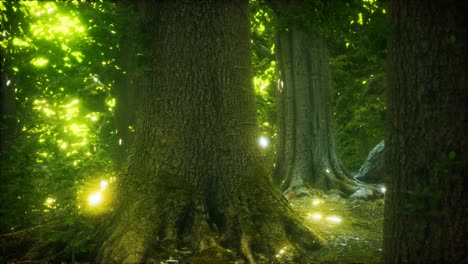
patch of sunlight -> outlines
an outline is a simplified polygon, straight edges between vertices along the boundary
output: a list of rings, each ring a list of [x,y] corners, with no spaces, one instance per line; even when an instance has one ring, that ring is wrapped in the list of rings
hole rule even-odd
[[[30,29],[33,35],[39,38],[43,38],[49,40],[56,38],[63,39],[64,36],[69,38],[75,35],[78,36],[84,33],[86,29],[82,26],[79,17],[60,14],[56,15],[52,16],[48,19],[46,21],[40,20],[35,21],[35,23],[31,24]]]
[[[45,152],[37,152],[37,154],[45,158],[49,156],[49,153]]]
[[[111,111],[112,111],[116,104],[116,99],[114,98],[109,98],[111,99],[107,99],[105,102],[108,107],[108,110]]]
[[[265,26],[262,24],[260,24],[257,29],[257,32],[261,34],[265,31]]]
[[[65,109],[64,113],[60,114],[60,117],[61,119],[70,120],[74,117],[76,117],[79,113],[79,107],[78,109],[79,100],[77,99],[73,99],[70,103],[63,105],[59,106],[62,108],[66,108]]]
[[[309,219],[316,220],[320,220],[324,217],[323,216],[321,213],[314,213],[312,214],[308,214],[307,217]]]
[[[66,112],[64,116],[61,117],[64,118],[67,120],[71,120],[72,118],[77,116],[79,112],[79,109],[77,108],[70,108],[65,111]]]
[[[81,52],[77,51],[73,51],[75,52],[71,52],[71,54],[80,64],[83,60],[84,55]]]
[[[47,117],[48,116],[55,115],[56,113],[56,112],[46,107],[43,109],[43,110]]]
[[[339,216],[330,215],[332,216],[328,216],[324,219],[327,221],[333,223],[340,223],[342,222],[342,218],[338,217]]]
[[[72,151],[67,153],[66,156],[69,157],[73,155],[78,153],[78,151],[76,150],[72,150]]]
[[[268,138],[269,137],[264,136],[260,136],[258,140],[258,143],[261,148],[267,148],[269,146],[270,142]]]
[[[24,4],[29,10],[29,11],[37,17],[39,17],[45,14],[50,14],[54,12],[57,8],[55,4],[51,1],[45,1],[41,3],[40,1],[23,1],[22,4]]]
[[[87,118],[94,122],[97,121],[98,121],[99,117],[99,113],[97,112],[93,112],[85,116]]]
[[[26,47],[30,46],[30,43],[29,42],[19,38],[15,37],[15,39],[14,37],[12,43],[14,46],[21,47]]]
[[[41,57],[37,57],[39,58],[35,58],[31,60],[31,64],[38,68],[46,66],[49,62],[49,60],[46,60],[48,59]]]
[[[65,133],[66,132],[70,131],[74,135],[83,137],[87,135],[89,130],[89,129],[86,125],[80,124],[72,124],[68,126],[68,129],[65,129]]]
[[[60,148],[65,149],[69,146],[68,145],[66,142],[62,142],[64,143],[61,143]]]
[[[49,208],[56,208],[56,199],[55,199],[51,197],[47,197],[44,203],[43,202],[44,206],[45,206]]]
[[[358,21],[359,24],[362,25],[363,25],[363,17],[362,13],[359,13],[358,16],[359,16]]]
[[[322,203],[324,203],[324,201],[319,199],[313,199],[312,204],[313,206],[317,206]]]
[[[69,104],[63,105],[60,107],[66,108],[70,108],[78,104],[79,102],[79,100],[77,99],[73,99]]]
[[[268,85],[269,85],[269,81],[268,79],[264,79],[259,77],[254,77],[254,84],[256,92],[262,94],[267,92],[265,90]]]
[[[71,48],[65,44],[63,42],[61,45],[62,50],[67,51],[67,52],[71,50]]]
[[[80,142],[71,144],[72,147],[82,147],[87,145],[87,140],[86,138],[82,138],[84,139]]]

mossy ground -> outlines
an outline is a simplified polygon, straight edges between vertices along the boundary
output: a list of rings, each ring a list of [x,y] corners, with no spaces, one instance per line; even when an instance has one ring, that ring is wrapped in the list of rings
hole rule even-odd
[[[314,252],[310,257],[318,263],[330,264],[335,263],[380,263],[382,248],[383,206],[383,199],[371,201],[345,199],[334,196],[322,195],[298,199],[290,200],[290,203],[297,212],[299,214],[304,217],[306,224],[320,236],[325,239],[326,243],[324,247]]]

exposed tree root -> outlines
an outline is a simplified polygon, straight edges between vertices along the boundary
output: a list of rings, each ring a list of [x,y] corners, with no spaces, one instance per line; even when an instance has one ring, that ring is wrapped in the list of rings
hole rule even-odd
[[[241,193],[220,199],[215,202],[200,198],[211,196],[194,195],[194,193],[165,188],[150,201],[139,200],[140,202],[120,204],[118,208],[127,208],[117,212],[106,228],[106,240],[102,245],[97,261],[101,263],[157,263],[173,258],[182,263],[225,263],[241,259],[251,263],[283,263],[300,260],[307,252],[320,248],[324,241],[302,224],[302,220],[294,214],[286,199],[277,191],[255,182],[251,182],[238,190],[245,188]]]

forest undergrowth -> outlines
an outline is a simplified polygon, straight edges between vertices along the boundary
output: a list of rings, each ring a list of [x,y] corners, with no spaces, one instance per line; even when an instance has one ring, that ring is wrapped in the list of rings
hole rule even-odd
[[[305,218],[305,223],[326,241],[325,246],[319,250],[314,252],[310,257],[317,263],[328,264],[365,264],[380,263],[382,248],[383,209],[384,205],[383,198],[371,201],[352,199],[345,199],[335,195],[322,195],[317,196],[290,200],[290,203],[297,212]]]
[[[289,201],[294,210],[303,217],[306,225],[325,241],[324,247],[311,253],[301,262],[291,262],[290,253],[287,248],[280,250],[277,255],[262,259],[257,263],[332,264],[367,264],[380,263],[382,248],[383,209],[384,205],[383,199],[372,200],[348,199],[342,198],[335,194],[331,195],[320,194],[301,198],[296,198]],[[50,253],[42,252],[42,260],[24,259],[9,259],[6,263],[24,264],[41,263],[70,263],[62,250],[55,251],[49,248]],[[90,264],[94,262],[81,259],[73,263]],[[228,263],[237,264],[246,264],[243,260],[238,259]],[[173,263],[187,263],[182,258]],[[160,264],[170,263],[162,261]]]

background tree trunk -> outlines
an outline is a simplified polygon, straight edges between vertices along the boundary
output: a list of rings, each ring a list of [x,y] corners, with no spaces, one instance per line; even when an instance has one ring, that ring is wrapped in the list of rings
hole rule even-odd
[[[332,124],[330,98],[331,83],[329,65],[329,55],[325,39],[298,24],[297,18],[285,11],[293,7],[297,8],[302,1],[293,1],[294,3],[275,1],[274,8],[280,24],[277,33],[277,54],[279,81],[277,105],[278,105],[278,146],[274,179],[287,196],[293,196],[308,193],[308,187],[324,190],[337,189],[351,195],[354,189],[353,182],[348,176],[346,171],[337,157],[335,148],[334,135]]]
[[[390,18],[396,30],[389,46],[388,84],[388,112],[385,154],[387,175],[386,187],[383,258],[383,263],[468,263],[468,237],[467,162],[467,95],[467,49],[466,4],[461,1],[390,1]]]
[[[215,263],[224,263],[233,258],[230,248],[252,264],[262,254],[267,258],[272,258],[282,247],[295,254],[318,247],[321,242],[295,217],[283,196],[274,187],[256,143],[257,131],[254,90],[251,83],[248,11],[248,1],[206,1],[145,1],[145,8],[152,30],[151,57],[153,64],[152,70],[146,73],[147,84],[136,126],[134,142],[126,168],[119,178],[116,189],[115,213],[106,228],[105,239],[100,250],[98,261],[102,263],[137,263],[166,260],[169,256],[180,258],[191,256],[191,263],[206,263],[207,259]]]
[[[14,143],[16,131],[16,102],[14,86],[11,71],[8,67],[9,63],[10,53],[13,50],[10,44],[8,47],[0,49],[0,160],[7,160],[9,150]],[[17,16],[13,9],[18,8],[16,3],[7,3],[5,6],[5,13],[9,13],[4,18],[8,17],[11,21],[1,21],[1,24],[6,28],[0,28],[0,33],[5,34],[4,38],[8,38],[12,34],[17,31]]]

